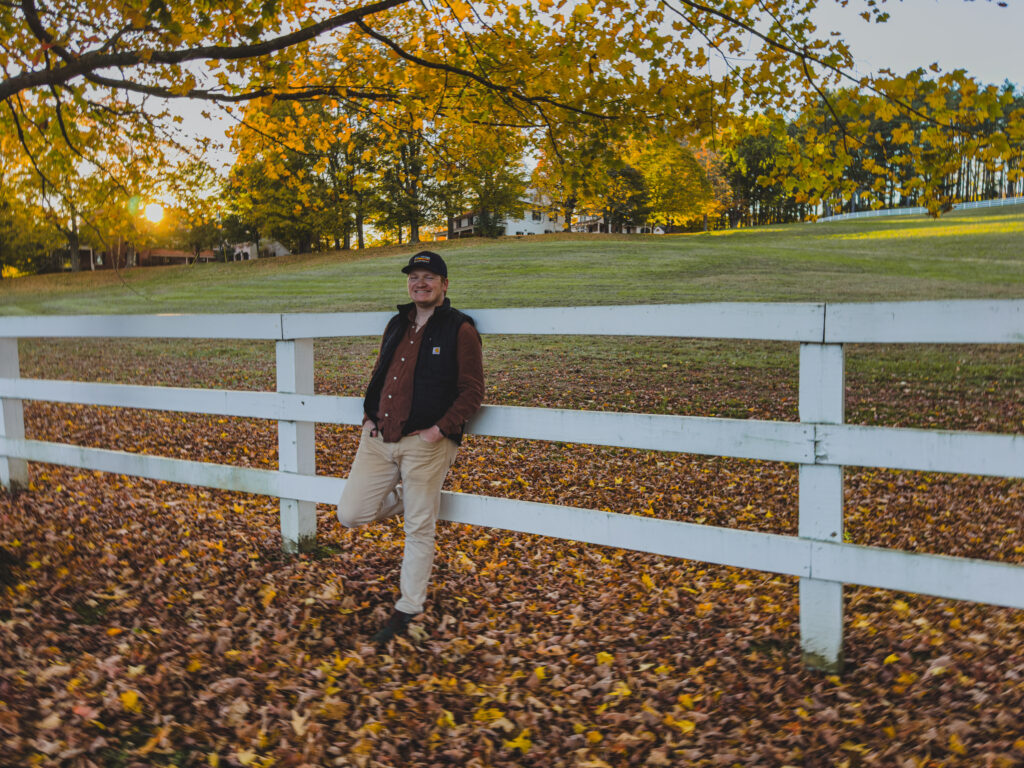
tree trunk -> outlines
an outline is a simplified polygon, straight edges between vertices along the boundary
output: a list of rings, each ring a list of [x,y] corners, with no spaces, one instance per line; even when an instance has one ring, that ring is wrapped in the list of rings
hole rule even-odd
[[[364,231],[364,218],[362,210],[359,210],[356,215],[356,222],[357,244],[359,249],[362,250],[365,248]]]
[[[68,235],[69,251],[72,272],[77,272],[81,271],[80,254],[80,246],[77,229],[75,229]]]

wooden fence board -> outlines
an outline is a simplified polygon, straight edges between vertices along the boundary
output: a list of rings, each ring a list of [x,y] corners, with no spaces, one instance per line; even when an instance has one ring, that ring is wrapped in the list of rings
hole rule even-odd
[[[814,542],[811,552],[811,567],[813,575],[818,578],[904,592],[1024,609],[1024,566],[985,560],[901,551],[883,548],[821,542]]]
[[[1007,435],[958,431],[910,429],[847,425],[816,425],[816,433],[819,445],[819,462],[830,464],[1024,478],[1024,435]]]
[[[164,338],[274,340],[281,339],[281,314],[195,314],[183,315],[169,314],[165,315],[97,315],[0,317],[0,337],[45,338],[83,338],[90,337],[113,338]]]
[[[520,334],[661,336],[703,338],[724,338],[801,341],[821,341],[824,333],[824,305],[813,303],[736,303],[719,303],[621,306],[465,310],[474,318],[481,333]]]
[[[827,304],[824,340],[828,343],[1024,343],[1024,300],[977,300]]]

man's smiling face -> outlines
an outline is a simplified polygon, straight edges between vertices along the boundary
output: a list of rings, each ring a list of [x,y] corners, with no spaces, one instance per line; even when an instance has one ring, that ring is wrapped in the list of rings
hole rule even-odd
[[[408,273],[408,292],[410,297],[418,307],[425,308],[438,306],[443,302],[448,285],[447,279],[428,270],[422,269],[415,269]]]

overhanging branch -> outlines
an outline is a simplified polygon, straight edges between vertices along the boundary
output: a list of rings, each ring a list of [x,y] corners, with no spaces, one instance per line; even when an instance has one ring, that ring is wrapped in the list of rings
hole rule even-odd
[[[193,61],[235,61],[262,57],[307,42],[325,33],[351,24],[364,18],[410,2],[410,0],[380,0],[360,8],[353,9],[287,34],[253,44],[233,46],[207,46],[174,50],[106,52],[103,48],[74,56],[60,46],[56,46],[39,19],[32,0],[22,0],[22,11],[30,28],[42,45],[55,50],[65,63],[62,67],[29,71],[6,79],[0,85],[0,102],[22,91],[45,85],[59,85],[102,69],[137,66],[141,64],[175,65]]]
[[[473,81],[494,92],[538,108],[541,103],[577,114],[603,120],[614,119],[614,116],[602,114],[566,104],[546,96],[529,96],[509,86],[496,83],[485,77],[469,70],[442,62],[428,60],[406,51],[392,39],[370,28],[362,18],[355,23],[364,33],[385,45],[405,60],[422,67],[460,76]]]

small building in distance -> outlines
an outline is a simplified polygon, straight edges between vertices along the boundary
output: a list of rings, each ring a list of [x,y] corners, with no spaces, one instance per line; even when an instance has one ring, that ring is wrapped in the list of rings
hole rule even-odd
[[[565,229],[565,220],[563,215],[555,209],[547,199],[535,192],[530,191],[521,199],[522,207],[516,214],[505,218],[503,236],[519,236],[560,232]],[[473,210],[449,218],[449,238],[480,236],[480,210]]]
[[[290,255],[289,249],[276,240],[266,240],[260,239],[258,247],[254,241],[230,244],[226,247],[225,260],[230,261],[245,260]]]
[[[209,249],[200,251],[197,256],[194,252],[168,248],[149,248],[138,251],[137,256],[137,266],[153,266],[192,263],[196,261],[205,262],[215,261],[215,252]]]

